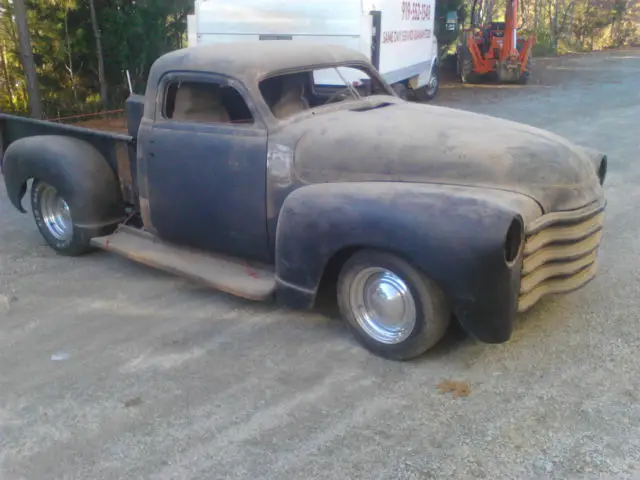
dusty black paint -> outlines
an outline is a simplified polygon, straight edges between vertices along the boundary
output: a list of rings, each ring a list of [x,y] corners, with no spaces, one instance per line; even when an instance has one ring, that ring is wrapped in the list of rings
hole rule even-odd
[[[75,138],[86,142],[90,144],[99,151],[115,172],[116,169],[115,146],[115,142],[122,142],[128,144],[134,139],[130,136],[107,132],[103,132],[69,125],[4,114],[0,114],[0,124],[3,134],[3,141],[5,149],[12,143],[17,140],[22,138],[46,135],[57,135]]]
[[[125,106],[127,124],[128,134],[133,138],[137,138],[139,126],[144,113],[145,97],[141,95],[132,94],[126,101]]]
[[[141,147],[140,162],[144,163],[149,188],[148,197],[153,225],[159,236],[173,242],[207,250],[241,256],[265,262],[272,261],[267,247],[265,199],[266,157],[267,143],[265,130],[256,128],[244,128],[241,133],[235,126],[193,125],[166,122],[155,124],[148,135],[148,139]]]
[[[254,118],[254,125],[211,124],[182,122],[165,119],[163,113],[164,95],[155,95],[156,100],[147,108],[141,124],[138,151],[138,170],[144,174],[148,187],[143,193],[149,202],[151,220],[155,230],[160,237],[178,244],[252,259],[268,263],[274,260],[268,248],[266,218],[266,179],[267,129],[251,97],[242,84],[224,77],[205,73],[173,73],[163,76],[157,91],[164,92],[168,83],[175,80],[208,81],[234,86],[245,100]]]
[[[266,42],[251,44],[228,44],[185,49],[162,56],[152,67],[148,80],[143,117],[137,126],[141,108],[132,108],[131,132],[138,132],[135,175],[141,202],[149,208],[149,229],[165,240],[197,248],[275,264],[280,302],[301,308],[312,305],[328,261],[347,249],[369,247],[395,252],[419,267],[445,291],[460,322],[476,337],[487,342],[499,342],[509,339],[517,306],[522,258],[506,264],[503,244],[513,219],[527,225],[544,213],[579,208],[604,196],[598,177],[602,155],[544,131],[521,124],[447,108],[407,103],[397,97],[361,54],[343,48],[292,43]],[[388,94],[329,105],[304,112],[285,120],[278,120],[271,113],[258,88],[259,81],[275,73],[348,64],[364,68],[384,85]],[[255,119],[254,125],[205,125],[165,120],[161,114],[165,83],[171,78],[187,78],[226,82],[239,90]],[[114,142],[132,142],[131,137],[101,134],[33,121],[13,137],[36,135],[43,131],[76,137],[94,145],[91,166],[101,155],[113,169]],[[22,179],[30,168],[41,168],[40,156],[47,152],[41,136],[23,140],[31,152],[21,174],[11,173],[19,162],[6,161],[5,183],[15,206]],[[79,170],[67,182],[82,182],[82,156],[76,151],[72,162]],[[4,130],[19,127],[16,121],[3,124]],[[139,97],[130,102],[139,107]]]
[[[311,302],[326,263],[334,255],[345,248],[369,247],[396,252],[420,268],[439,285],[450,300],[461,323],[479,339],[489,342],[505,341],[509,336],[516,309],[516,300],[519,287],[520,261],[509,267],[504,260],[504,241],[512,220],[521,218],[517,196],[499,195],[494,198],[474,189],[388,182],[355,182],[310,185],[297,190],[285,200],[278,226],[277,241],[277,273],[279,282],[288,289],[291,284],[299,288],[297,293]]]
[[[391,105],[366,111],[355,111],[345,108],[322,115],[308,115],[291,126],[291,135],[297,135],[295,171],[304,183],[347,181],[394,181],[477,186],[518,192],[536,200],[547,211],[575,209],[594,201],[603,193],[596,173],[601,155],[593,153],[551,133],[522,124],[443,107],[416,104],[385,98]],[[328,155],[326,144],[333,147]]]
[[[8,196],[13,205],[20,211],[25,212],[20,200],[24,196],[27,180],[34,178],[55,186],[72,209],[76,226],[87,231],[88,236],[102,233],[123,220],[122,200],[116,175],[97,149],[87,142],[74,138],[56,135],[23,138],[12,143],[6,151],[3,164],[3,174]]]

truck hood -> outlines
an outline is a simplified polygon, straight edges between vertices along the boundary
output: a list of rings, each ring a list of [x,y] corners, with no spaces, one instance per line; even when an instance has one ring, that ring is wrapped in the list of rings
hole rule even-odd
[[[602,189],[597,172],[603,155],[573,144],[563,138],[540,129],[497,118],[449,108],[403,102],[391,99],[392,104],[375,108],[351,108],[312,115],[290,126],[299,133],[295,151],[295,171],[299,179],[306,183],[353,181],[396,181],[471,186],[499,189],[520,193],[536,200],[545,212],[577,209],[597,199]]]

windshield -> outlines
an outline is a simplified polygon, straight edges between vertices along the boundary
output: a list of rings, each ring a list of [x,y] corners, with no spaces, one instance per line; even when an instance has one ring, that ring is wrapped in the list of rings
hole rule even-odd
[[[303,111],[345,101],[364,98],[374,95],[393,95],[386,86],[375,77],[371,76],[364,67],[340,66],[320,69],[311,69],[304,71],[274,76],[260,82],[260,89],[262,96],[276,118],[283,119]]]

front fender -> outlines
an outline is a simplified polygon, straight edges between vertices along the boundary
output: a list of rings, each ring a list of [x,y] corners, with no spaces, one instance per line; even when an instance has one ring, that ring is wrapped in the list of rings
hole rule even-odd
[[[279,218],[276,236],[276,275],[281,287],[315,296],[326,265],[332,257],[345,249],[356,248],[374,248],[396,253],[420,268],[442,288],[459,320],[468,331],[481,340],[489,342],[505,341],[509,338],[516,311],[520,280],[521,252],[515,262],[507,264],[504,255],[504,245],[507,232],[515,219],[522,228],[541,213],[540,207],[528,197],[504,191],[452,186],[385,182],[342,183],[309,185],[294,191],[285,201]]]
[[[23,213],[27,213],[22,204],[28,179],[37,179],[53,185],[68,202],[74,215],[74,224],[82,228],[97,229],[121,220],[121,195],[117,177],[100,152],[90,144],[84,141],[70,137],[54,135],[43,135],[23,138],[15,141],[6,150],[3,161],[3,175],[8,197],[14,207]]]

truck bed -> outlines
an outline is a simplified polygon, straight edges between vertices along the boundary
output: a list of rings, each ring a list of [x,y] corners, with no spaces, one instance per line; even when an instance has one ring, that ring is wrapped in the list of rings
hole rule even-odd
[[[110,162],[114,144],[119,143],[131,144],[134,138],[127,134],[105,131],[53,122],[6,114],[0,114],[0,136],[2,143],[2,151],[4,152],[11,143],[22,138],[40,135],[60,135],[69,136],[87,141],[97,148]]]
[[[142,97],[133,95],[127,102],[127,114],[126,119],[113,119],[109,122],[92,120],[79,125],[71,125],[0,113],[0,168],[2,164],[2,156],[11,143],[23,138],[44,135],[53,135],[68,136],[86,141],[95,147],[103,156],[120,180],[125,201],[135,204],[137,200],[136,177],[136,153],[135,138],[142,114]],[[104,130],[97,129],[101,126],[107,126]]]
[[[99,131],[122,134],[126,135],[128,132],[127,122],[125,117],[121,116],[122,117],[100,118],[87,120],[73,123],[73,126]]]
[[[0,113],[0,151],[4,152],[11,143],[21,138],[38,135],[65,135],[84,140],[92,144],[111,162],[110,153],[115,143],[124,143],[128,145],[134,145],[140,123],[142,118],[144,106],[144,96],[133,94],[125,101],[125,118],[108,118],[87,120],[73,125]]]

